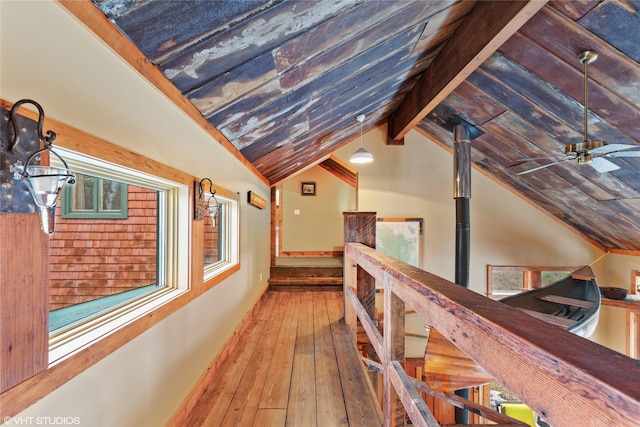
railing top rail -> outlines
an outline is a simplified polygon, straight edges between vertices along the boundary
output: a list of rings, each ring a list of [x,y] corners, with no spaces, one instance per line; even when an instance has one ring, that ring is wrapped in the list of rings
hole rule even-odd
[[[640,417],[640,361],[632,359],[498,302],[358,243],[345,243],[345,267],[349,260],[356,263],[423,317],[428,322],[553,425],[571,425],[580,419],[580,425],[636,425]]]

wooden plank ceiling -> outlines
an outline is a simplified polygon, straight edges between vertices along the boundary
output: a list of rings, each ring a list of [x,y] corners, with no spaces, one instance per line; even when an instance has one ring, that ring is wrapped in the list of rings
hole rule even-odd
[[[455,115],[478,127],[485,134],[472,141],[473,163],[489,175],[580,232],[601,248],[640,254],[640,157],[607,159],[621,168],[605,174],[571,160],[521,176],[516,173],[563,157],[565,145],[583,141],[583,67],[576,57],[587,48],[598,51],[599,59],[589,67],[589,139],[640,146],[640,0],[602,0],[509,2],[337,0],[325,1],[165,1],[93,0],[94,5],[112,22],[206,119],[206,123],[219,131],[272,185],[305,167],[326,159],[329,154],[358,134],[360,127],[354,116],[366,113],[365,129],[388,121],[389,143],[398,144],[409,129],[417,129],[450,148],[453,136],[441,125]],[[522,159],[546,158],[514,168]],[[87,22],[86,14],[66,5],[78,17]]]

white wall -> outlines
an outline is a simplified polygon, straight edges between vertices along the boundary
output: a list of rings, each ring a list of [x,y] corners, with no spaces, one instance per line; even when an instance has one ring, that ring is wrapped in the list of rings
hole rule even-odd
[[[315,166],[282,182],[281,204],[282,220],[282,251],[323,251],[342,250],[344,238],[343,212],[355,209],[355,189],[320,166]],[[316,182],[316,196],[301,196],[301,182]],[[299,215],[295,215],[295,210],[299,211]]]
[[[369,130],[364,136],[365,148],[373,153],[375,158],[373,163],[356,167],[359,171],[359,211],[376,211],[379,217],[424,217],[424,252],[422,265],[424,269],[451,281],[455,279],[455,202],[453,198],[453,157],[448,151],[414,130],[406,134],[404,146],[386,146],[386,125]],[[472,173],[471,220],[471,244],[470,289],[485,294],[487,284],[487,265],[542,265],[546,266],[589,265],[604,254],[573,231],[474,169]],[[618,286],[625,283],[628,288],[631,268],[640,269],[640,257],[607,255],[592,266],[600,286]],[[608,310],[604,310],[600,326],[604,332],[597,332],[592,339],[615,350],[624,352],[624,322],[620,323],[620,316],[609,315]],[[359,140],[354,140],[333,154],[346,161],[359,144]],[[618,331],[617,335],[611,333],[612,328]]]
[[[614,307],[603,307],[601,314],[599,326],[594,335],[593,340],[622,353],[626,353],[626,310]],[[631,282],[631,271],[636,270],[640,271],[640,257],[634,256],[615,254],[607,254],[604,260],[607,266],[606,275],[606,279],[599,285],[622,288],[630,290]]]
[[[246,192],[252,190],[268,198],[269,188],[183,113],[89,32],[60,6],[50,1],[0,1],[0,97],[12,102],[25,98],[34,99],[42,105],[47,116],[193,175],[211,178],[214,183],[240,193],[241,211],[241,270],[22,412],[19,416],[59,416],[80,417],[82,426],[156,427],[165,424],[266,286],[269,269],[269,209],[259,210],[246,204]],[[260,272],[265,280],[259,282]]]

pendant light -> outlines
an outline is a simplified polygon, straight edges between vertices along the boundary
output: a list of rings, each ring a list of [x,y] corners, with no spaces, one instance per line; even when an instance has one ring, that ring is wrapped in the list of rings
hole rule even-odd
[[[361,114],[356,117],[356,121],[360,122],[360,148],[353,153],[350,157],[350,163],[364,164],[369,163],[373,161],[373,155],[363,147],[363,123],[365,119],[365,114]]]

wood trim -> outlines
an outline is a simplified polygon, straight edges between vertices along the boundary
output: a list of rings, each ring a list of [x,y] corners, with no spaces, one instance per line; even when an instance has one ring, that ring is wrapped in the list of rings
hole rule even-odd
[[[332,154],[325,160],[318,165],[338,178],[347,184],[356,189],[358,182],[358,171],[337,157]]]
[[[270,259],[270,265],[275,267],[276,263],[276,253],[278,253],[280,248],[275,247],[280,243],[277,239],[277,232],[280,225],[280,207],[276,203],[276,194],[278,190],[277,186],[273,186],[270,190]]]
[[[640,301],[634,301],[616,300],[608,299],[603,297],[601,300],[602,305],[615,307],[622,308],[634,311],[640,312]]]
[[[322,251],[284,251],[280,252],[280,257],[339,257],[343,257],[343,249],[334,249],[336,250]]]
[[[111,48],[119,56],[136,70],[148,81],[190,117],[213,138],[232,154],[247,168],[266,184],[270,185],[269,180],[250,163],[232,143],[219,131],[208,122],[200,112],[171,82],[127,37],[123,35],[111,21],[89,0],[59,0],[59,3]]]
[[[629,311],[627,314],[627,355],[632,358],[636,359],[640,359],[640,337],[638,336],[640,333],[640,312],[635,312]]]
[[[498,268],[504,271],[531,271],[535,272],[552,271],[576,271],[576,266],[512,266],[492,265],[488,265],[489,268],[492,269]]]
[[[533,0],[528,2],[516,1],[481,1],[477,3],[455,33],[447,43],[446,49],[442,50],[404,99],[390,118],[388,128],[388,139],[399,140],[442,101],[511,36],[547,3],[547,0]]]
[[[627,255],[632,256],[640,256],[640,250],[632,250],[616,249],[613,248],[609,249],[605,249],[609,252],[613,254]]]
[[[636,312],[632,311],[628,312],[626,317],[627,329],[627,355],[632,358],[636,359],[640,359],[640,310]],[[630,294],[635,295],[640,294],[640,270],[632,270],[631,273]]]
[[[254,318],[254,315],[261,307],[267,294],[268,288],[265,288],[262,293],[258,298],[251,309],[243,319],[240,324],[211,361],[192,389],[171,418],[166,425],[167,427],[178,426],[184,426],[187,422],[202,396],[206,393],[207,389],[214,379],[220,372],[221,365],[225,362],[240,340],[240,338]]]

